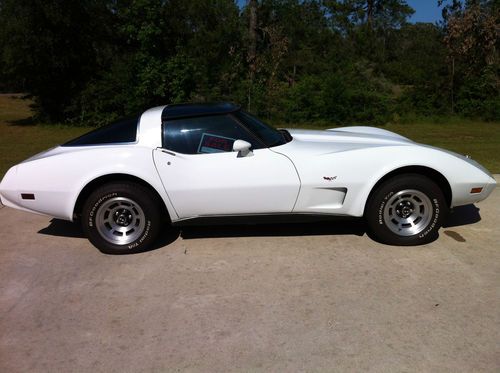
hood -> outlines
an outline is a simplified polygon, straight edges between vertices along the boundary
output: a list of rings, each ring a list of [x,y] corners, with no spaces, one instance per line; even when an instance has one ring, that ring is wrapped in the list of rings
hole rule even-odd
[[[352,127],[343,127],[335,129],[319,130],[289,129],[290,134],[295,138],[306,141],[316,141],[360,143],[388,144],[403,143],[403,144],[412,143],[412,141],[398,134],[382,129],[371,127],[354,126]]]
[[[415,145],[414,142],[404,137],[389,131],[372,127],[341,127],[343,128],[321,130],[288,129],[294,140],[289,144],[297,151],[305,151],[309,153],[321,154],[339,152],[373,147],[392,146],[400,146]]]

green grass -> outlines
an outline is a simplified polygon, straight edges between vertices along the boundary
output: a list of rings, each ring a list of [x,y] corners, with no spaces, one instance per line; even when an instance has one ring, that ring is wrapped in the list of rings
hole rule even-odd
[[[500,173],[500,122],[488,122],[476,121],[459,118],[449,118],[446,120],[427,122],[420,120],[414,123],[396,124],[387,124],[379,127],[399,134],[420,143],[436,146],[462,154],[467,154],[487,168],[491,173]],[[317,125],[297,124],[282,124],[277,127],[294,128],[311,128],[322,129],[340,127],[336,125],[330,125],[325,124]]]
[[[440,147],[471,156],[494,173],[500,173],[500,122],[491,123],[451,118],[445,121],[434,122],[418,120],[414,123],[396,124],[389,124],[380,127],[400,134],[415,141]],[[61,125],[54,125],[34,124],[31,120],[30,101],[22,99],[19,95],[0,95],[0,178],[13,165],[39,152],[78,136],[90,130],[90,127],[73,127]],[[303,124],[286,125],[280,124],[279,127],[331,128],[336,126],[326,124],[320,125]]]
[[[58,144],[61,144],[92,129],[88,127],[73,127],[58,125],[53,125],[33,124],[31,120],[31,112],[29,106],[30,102],[17,95],[0,95],[0,179],[4,175],[7,170],[13,165],[35,154]]]
[[[491,173],[500,173],[500,122],[491,123],[472,121],[451,121],[443,124],[423,123],[412,125],[390,124],[382,128],[399,133],[415,141],[443,148],[462,154],[467,154],[487,168]]]

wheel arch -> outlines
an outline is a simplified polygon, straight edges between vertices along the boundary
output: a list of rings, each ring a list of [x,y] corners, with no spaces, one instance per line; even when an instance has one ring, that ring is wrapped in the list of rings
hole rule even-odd
[[[425,176],[427,177],[436,183],[442,191],[446,201],[448,208],[451,207],[452,195],[452,191],[451,186],[449,182],[443,174],[436,170],[432,168],[425,166],[404,166],[391,171],[383,176],[374,184],[369,193],[368,197],[365,202],[365,209],[371,197],[376,189],[383,183],[387,180],[395,176],[405,174],[415,174]]]
[[[155,188],[151,184],[140,178],[129,174],[114,173],[100,176],[88,182],[80,192],[76,200],[73,211],[73,217],[80,217],[82,212],[84,203],[93,191],[100,186],[113,182],[133,182],[143,186],[151,190],[158,199],[161,204],[162,212],[167,219],[171,220],[171,218],[167,207],[163,199]]]

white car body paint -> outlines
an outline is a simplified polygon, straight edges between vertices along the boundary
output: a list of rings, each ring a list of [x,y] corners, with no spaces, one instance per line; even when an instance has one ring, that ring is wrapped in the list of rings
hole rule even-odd
[[[347,127],[334,130],[323,131],[301,130],[289,130],[294,139],[288,143],[272,149],[289,157],[296,167],[302,181],[301,190],[294,212],[305,212],[328,213],[358,217],[363,215],[365,205],[370,192],[377,182],[390,172],[404,167],[413,166],[428,167],[442,174],[449,182],[452,192],[451,207],[480,201],[490,194],[495,184],[493,177],[483,168],[473,161],[454,153],[415,143],[401,136],[385,130],[363,127]],[[483,187],[483,192],[473,195],[469,191],[474,187]],[[324,179],[333,176],[333,180]],[[345,196],[341,195],[346,190]]]
[[[7,206],[23,209],[66,220],[72,220],[75,204],[80,193],[87,184],[100,177],[112,174],[124,174],[140,178],[157,190],[162,191],[163,187],[153,162],[152,149],[136,145],[112,145],[110,146],[58,147],[36,158],[22,163],[10,169],[3,179],[1,186],[1,194],[2,202]],[[25,200],[21,198],[21,193],[35,193],[35,200]],[[164,192],[160,194],[167,207],[171,204]]]
[[[154,153],[155,163],[163,181],[166,190],[171,199],[179,217],[183,219],[195,216],[236,214],[277,213],[292,212],[300,187],[300,180],[292,163],[287,157],[267,149],[258,149],[253,151],[253,155],[244,157],[238,157],[236,152],[187,155],[178,153],[174,156],[157,149]]]
[[[457,154],[417,143],[389,131],[368,127],[349,127],[320,131],[289,129],[294,139],[287,144],[267,149],[258,149],[243,157],[239,157],[237,152],[189,155],[161,151],[161,114],[164,107],[157,107],[143,113],[139,122],[137,142],[128,144],[63,147],[59,146],[37,155],[11,168],[0,183],[0,198],[6,206],[68,220],[73,220],[76,201],[86,185],[104,175],[123,174],[139,178],[155,189],[162,199],[173,222],[200,216],[243,214],[304,213],[362,216],[369,194],[378,181],[392,171],[409,166],[428,167],[442,174],[450,185],[452,193],[451,207],[477,202],[486,198],[497,184],[488,171],[473,161]],[[35,199],[22,199],[21,193],[34,194]],[[482,187],[482,193],[471,194],[471,188]]]

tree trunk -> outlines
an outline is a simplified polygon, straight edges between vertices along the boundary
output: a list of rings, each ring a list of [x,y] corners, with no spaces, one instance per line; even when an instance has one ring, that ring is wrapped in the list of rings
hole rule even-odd
[[[251,110],[251,100],[253,83],[255,75],[256,69],[256,58],[257,36],[257,0],[248,0],[249,18],[249,44],[248,55],[249,71],[250,85],[248,95],[248,110]]]
[[[373,17],[374,13],[374,1],[376,0],[367,0],[367,23],[370,29],[372,28]]]
[[[452,64],[451,83],[451,110],[453,115],[455,112],[455,105],[454,88],[455,70],[455,59],[456,58],[452,57]]]

